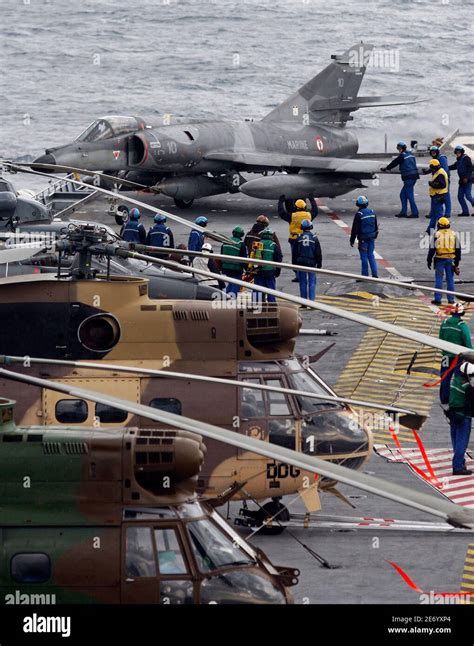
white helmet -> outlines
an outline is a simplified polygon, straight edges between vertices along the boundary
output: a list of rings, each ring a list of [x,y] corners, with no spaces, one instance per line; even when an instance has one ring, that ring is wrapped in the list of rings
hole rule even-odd
[[[474,364],[466,361],[461,364],[460,369],[460,373],[464,375],[465,377],[470,378],[474,376]]]
[[[202,252],[207,253],[213,252],[212,251],[212,245],[209,243],[204,243],[202,246]]]

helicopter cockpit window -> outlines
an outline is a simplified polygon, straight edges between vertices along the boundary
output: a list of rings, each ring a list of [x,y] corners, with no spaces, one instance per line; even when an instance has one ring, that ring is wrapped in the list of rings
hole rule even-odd
[[[263,398],[263,392],[259,390],[247,388],[241,388],[241,416],[244,418],[260,418],[265,416],[265,406]],[[246,382],[259,384],[261,380],[257,379],[247,379]]]
[[[199,568],[201,572],[208,572],[225,567],[241,565],[254,565],[255,561],[232,541],[229,536],[225,534],[215,525],[209,519],[189,522],[187,526],[191,539],[194,554]]]
[[[155,529],[155,540],[157,548],[159,569],[161,575],[168,574],[175,575],[182,574],[186,574],[187,570],[176,533],[175,529]]]
[[[132,577],[156,577],[156,569],[151,528],[145,527],[134,527],[127,529],[126,540],[126,568],[127,576]]]
[[[149,406],[166,412],[171,413],[178,415],[182,415],[182,405],[181,401],[175,398],[155,398],[150,401]]]
[[[306,372],[290,373],[288,377],[290,383],[290,387],[296,390],[300,390],[322,395],[329,395],[330,393],[323,388],[311,374]],[[335,403],[322,400],[314,399],[302,396],[296,396],[297,401],[303,413],[311,413],[320,409],[337,408],[341,408],[340,404]]]
[[[102,423],[124,423],[128,416],[127,412],[101,403],[97,403],[95,407],[95,417]]]
[[[55,408],[55,416],[57,421],[61,423],[70,423],[79,424],[85,422],[88,417],[88,407],[86,401],[78,399],[65,399],[57,401]]]
[[[49,556],[43,553],[22,553],[14,555],[10,563],[10,570],[12,579],[19,583],[33,583],[31,584],[43,583],[49,580],[51,573],[51,564]]]
[[[267,391],[266,394],[269,406],[269,412],[270,416],[286,416],[291,414],[289,403],[285,394],[281,393]],[[284,388],[284,385],[280,379],[266,379],[265,384],[273,387]]]
[[[254,362],[250,363],[241,363],[239,366],[239,370],[242,372],[281,372],[280,366],[275,362]]]
[[[285,419],[271,419],[269,422],[269,442],[280,446],[294,450],[296,449],[296,443],[295,424],[293,418],[289,418]]]

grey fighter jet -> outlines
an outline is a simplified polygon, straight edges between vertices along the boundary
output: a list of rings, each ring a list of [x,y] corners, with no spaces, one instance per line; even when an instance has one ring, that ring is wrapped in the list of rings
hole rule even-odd
[[[94,122],[73,142],[63,146],[46,150],[45,154],[35,160],[38,169],[45,169],[40,164],[50,164],[59,167],[77,167],[93,171],[101,171],[145,184],[173,199],[178,207],[189,207],[195,199],[211,195],[241,192],[257,198],[275,199],[284,194],[287,198],[308,197],[334,197],[362,187],[362,180],[373,178],[380,168],[380,161],[357,158],[358,142],[355,132],[344,127],[352,118],[351,113],[361,108],[416,103],[419,99],[410,96],[360,97],[358,93],[374,46],[361,43],[350,48],[343,55],[332,55],[332,63],[259,121],[190,121],[157,126],[148,125],[142,118],[116,116],[104,117]],[[249,180],[248,173],[255,173],[257,177]]]

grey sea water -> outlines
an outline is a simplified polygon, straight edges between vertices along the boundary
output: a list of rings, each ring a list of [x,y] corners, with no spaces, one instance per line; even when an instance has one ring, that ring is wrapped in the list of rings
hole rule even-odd
[[[428,139],[459,129],[473,131],[474,0],[297,0],[82,0],[70,3],[63,0],[0,0],[0,154],[13,157],[42,152],[45,147],[70,141],[98,116],[112,113],[141,115],[158,122],[163,113],[194,117],[259,118],[325,66],[332,53],[340,53],[361,39],[387,49],[399,60],[396,66],[370,67],[363,82],[362,94],[414,94],[430,99],[424,104],[359,111],[350,127],[359,129],[363,149],[381,149],[385,132],[392,143],[398,137]]]

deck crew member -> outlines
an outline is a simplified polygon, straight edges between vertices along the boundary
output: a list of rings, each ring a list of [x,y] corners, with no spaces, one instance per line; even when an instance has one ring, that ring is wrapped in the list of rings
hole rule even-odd
[[[154,216],[154,226],[150,228],[149,232],[148,232],[146,244],[148,245],[157,247],[174,248],[174,237],[171,228],[166,224],[167,220],[165,215],[158,213]],[[168,254],[164,253],[157,253],[155,257],[168,257]]]
[[[124,241],[143,244],[146,244],[147,236],[146,230],[143,224],[139,222],[141,216],[140,211],[136,208],[132,208],[129,214],[129,219],[123,226],[120,232],[120,235]]]
[[[440,339],[472,349],[472,345],[471,334],[468,326],[462,319],[465,313],[465,309],[462,304],[458,303],[454,305],[449,317],[443,321],[440,327],[439,334]],[[452,364],[457,355],[443,350],[440,372],[441,381],[440,386],[440,402],[444,405],[448,404],[449,400],[449,391],[452,375]]]
[[[465,149],[462,145],[458,145],[453,149],[457,160],[449,166],[449,170],[457,170],[459,179],[458,198],[462,211],[458,216],[469,216],[469,208],[466,200],[474,207],[474,200],[472,196],[473,167],[471,158],[465,153]]]
[[[205,236],[204,232],[193,228],[190,233],[188,240],[188,251],[194,251],[201,252],[203,244],[204,244]],[[208,221],[207,217],[200,216],[195,219],[195,224],[203,228],[207,227]],[[191,264],[193,263],[193,259],[191,256]]]
[[[443,215],[445,204],[445,197],[449,192],[449,180],[448,173],[442,168],[439,159],[432,159],[429,163],[429,167],[432,174],[431,180],[429,182],[429,193],[431,201],[430,217],[430,221],[427,229],[427,233],[436,228],[436,223],[440,217],[447,217]]]
[[[459,265],[461,257],[461,250],[457,233],[450,229],[450,220],[443,216],[438,221],[438,229],[434,235],[430,238],[430,247],[428,252],[427,261],[428,268],[431,270],[433,260],[434,260],[435,278],[435,287],[439,289],[443,288],[443,278],[446,274],[447,289],[454,292],[454,273],[459,274]],[[441,305],[442,301],[442,294],[436,291],[434,298],[431,302],[435,305]],[[454,304],[454,295],[447,295],[448,303]]]
[[[456,367],[451,383],[449,393],[449,406],[447,415],[450,423],[451,438],[453,451],[453,475],[458,476],[464,476],[471,475],[473,471],[467,470],[465,462],[465,453],[469,442],[471,430],[472,409],[471,398],[470,394],[472,389],[470,381],[474,376],[474,365],[464,361],[459,367]]]
[[[263,246],[261,253],[262,261],[282,262],[282,255],[280,249],[273,240],[273,231],[268,228],[261,232],[261,239]],[[260,265],[255,276],[255,284],[272,289],[276,289],[276,279],[280,274],[281,269],[270,265]],[[254,292],[254,299],[258,301],[265,300],[269,302],[276,302],[275,295],[265,295],[261,293]]]
[[[450,217],[451,215],[452,207],[450,193],[450,178],[449,161],[446,155],[441,153],[440,146],[433,144],[429,149],[431,157],[439,161],[441,168],[445,170],[448,176],[448,190],[444,197],[444,217]],[[431,168],[423,170],[423,174],[427,174],[431,172]],[[431,218],[433,214],[431,209],[429,214],[426,218]]]
[[[322,264],[322,255],[320,243],[315,233],[312,232],[313,226],[311,220],[304,220],[301,224],[302,233],[298,237],[296,241],[295,248],[296,264],[311,267],[321,268]],[[315,300],[316,292],[316,273],[299,270],[298,273],[300,296],[306,299]]]
[[[354,244],[356,239],[358,240],[358,248],[361,261],[361,273],[364,277],[369,275],[369,264],[373,278],[378,276],[378,269],[374,253],[375,251],[375,240],[378,235],[378,226],[377,217],[375,211],[369,207],[369,202],[366,196],[359,196],[356,201],[356,205],[359,209],[355,215],[353,221],[350,242],[351,248]]]
[[[283,220],[289,223],[289,236],[288,240],[291,250],[291,260],[292,264],[297,264],[295,261],[295,244],[297,239],[301,232],[301,224],[303,220],[308,220],[312,221],[318,214],[318,207],[313,197],[309,198],[311,207],[311,211],[307,210],[306,200],[302,199],[297,199],[295,202],[295,210],[291,214],[286,210],[285,203],[285,196],[281,194],[278,204],[278,214]],[[299,282],[296,270],[293,282]]]
[[[239,225],[232,230],[231,242],[223,244],[221,248],[221,254],[229,256],[229,260],[225,259],[221,259],[221,268],[224,275],[241,280],[246,266],[240,262],[232,260],[232,256],[239,257],[247,257],[247,248],[243,240],[244,236],[244,230]],[[236,296],[240,290],[240,286],[228,282],[226,289],[226,293]]]
[[[407,151],[407,145],[404,141],[400,141],[397,145],[399,155],[386,166],[380,169],[384,172],[399,166],[403,185],[400,193],[401,209],[400,213],[395,217],[406,217],[419,218],[419,212],[415,201],[414,188],[419,176],[416,160],[415,156],[412,151]],[[408,217],[408,203],[409,203],[412,215]]]

